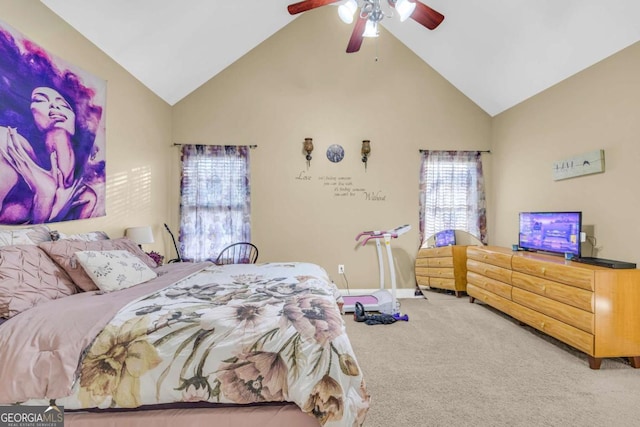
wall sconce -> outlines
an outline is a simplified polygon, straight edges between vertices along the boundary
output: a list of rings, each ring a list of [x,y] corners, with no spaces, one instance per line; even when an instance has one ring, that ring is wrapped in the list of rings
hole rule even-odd
[[[136,243],[137,243],[140,248],[142,248],[142,244],[154,243],[154,239],[152,229],[150,226],[141,226],[139,227],[130,227],[125,230],[125,236]]]
[[[362,155],[362,162],[363,162],[365,166],[365,171],[367,168],[368,157],[371,151],[370,142],[370,140],[363,140],[362,143],[361,153]]]
[[[310,167],[310,162],[312,158],[311,154],[314,148],[312,140],[312,138],[305,138],[303,148],[306,153],[307,167]]]

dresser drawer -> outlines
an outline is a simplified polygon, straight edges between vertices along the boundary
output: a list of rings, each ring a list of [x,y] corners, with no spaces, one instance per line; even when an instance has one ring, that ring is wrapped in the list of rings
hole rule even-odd
[[[415,271],[415,275],[418,276],[428,276],[429,274],[429,270],[428,266],[424,265],[425,266],[416,266]]]
[[[454,257],[451,256],[447,257],[427,258],[428,264],[430,268],[433,267],[444,267],[453,268],[453,258]]]
[[[431,277],[430,277],[429,281],[430,285],[428,286],[435,288],[451,290],[456,291],[456,286],[454,278]]]
[[[557,301],[592,313],[594,312],[594,293],[588,290],[578,288],[568,285],[514,271],[512,274],[512,285],[514,286]]]
[[[467,272],[474,272],[487,277],[510,284],[512,272],[508,269],[478,261],[474,259],[467,259]]]
[[[419,286],[430,286],[430,278],[427,276],[416,276],[416,281]]]
[[[454,269],[450,267],[448,268],[429,268],[429,272],[428,273],[429,277],[434,278],[441,278],[454,279]]]
[[[562,263],[544,262],[534,259],[521,256],[514,256],[512,260],[512,266],[513,270],[539,277],[567,284],[584,289],[594,291],[594,270],[585,268],[576,267],[575,263],[568,265]]]
[[[545,333],[590,355],[594,355],[594,335],[557,320],[538,312],[521,305],[517,305],[517,309],[508,314],[517,319]]]
[[[415,266],[417,272],[418,268],[424,268],[428,267],[428,258],[424,257],[420,258],[417,258],[415,262]]]
[[[467,258],[501,267],[507,269],[511,269],[511,262],[512,254],[503,250],[501,251],[493,250],[482,247],[467,247]]]
[[[419,256],[422,256],[430,258],[445,257],[451,257],[453,254],[453,246],[442,246],[444,247],[431,248],[421,249],[419,252]]]
[[[467,277],[467,284],[473,284],[477,287],[502,297],[509,300],[511,299],[512,286],[506,283],[486,277],[480,274],[468,270]]]
[[[514,302],[531,309],[591,334],[594,332],[594,317],[593,313],[585,311],[533,293],[514,287],[512,290],[512,299]]]
[[[511,315],[514,304],[510,301],[495,294],[479,287],[469,282],[467,284],[467,294],[472,297],[480,301],[493,307],[506,314]]]

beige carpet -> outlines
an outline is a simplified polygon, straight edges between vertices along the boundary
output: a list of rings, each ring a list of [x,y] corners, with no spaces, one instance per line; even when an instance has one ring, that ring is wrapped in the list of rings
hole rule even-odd
[[[460,298],[435,291],[425,291],[425,299],[407,299],[401,301],[401,312],[409,315],[409,322],[371,326],[353,321],[351,313],[344,316],[352,343],[372,398],[372,403],[365,427],[462,426],[640,426],[640,369],[634,369],[623,359],[605,359],[600,370],[589,370],[586,356],[555,340],[517,322],[478,302],[470,304],[467,297]]]

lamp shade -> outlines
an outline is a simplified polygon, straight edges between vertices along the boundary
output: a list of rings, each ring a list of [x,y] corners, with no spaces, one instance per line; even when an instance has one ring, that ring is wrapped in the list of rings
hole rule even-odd
[[[397,0],[395,7],[399,15],[401,23],[402,22],[409,18],[414,11],[416,7],[416,3],[408,0]]]
[[[365,29],[362,35],[364,37],[378,37],[379,33],[378,32],[377,26],[377,22],[368,19],[365,25]]]
[[[154,239],[152,230],[150,226],[140,226],[138,227],[130,227],[125,230],[125,236],[139,245],[153,243]]]
[[[349,24],[353,22],[354,15],[357,8],[357,4],[356,0],[347,0],[338,7],[338,11],[340,19],[345,23]]]

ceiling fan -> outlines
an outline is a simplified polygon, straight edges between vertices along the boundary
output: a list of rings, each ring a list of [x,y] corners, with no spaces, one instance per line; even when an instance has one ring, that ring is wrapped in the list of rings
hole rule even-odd
[[[364,37],[377,37],[377,25],[382,19],[392,15],[385,15],[380,3],[386,1],[382,0],[304,0],[287,6],[289,13],[293,15],[333,3],[342,3],[338,9],[341,19],[347,23],[351,23],[359,4],[360,10],[346,50],[347,53],[357,52],[360,48]],[[390,7],[396,11],[400,17],[401,21],[410,18],[432,31],[445,19],[443,15],[417,0],[386,0]]]

